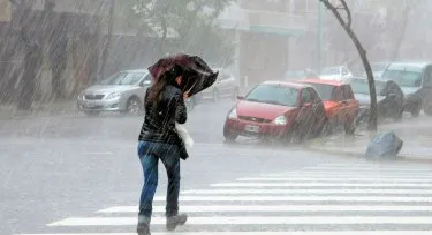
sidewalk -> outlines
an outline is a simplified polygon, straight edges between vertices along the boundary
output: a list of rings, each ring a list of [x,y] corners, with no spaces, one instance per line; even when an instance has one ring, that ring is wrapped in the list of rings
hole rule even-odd
[[[70,115],[74,115],[78,114],[78,110],[76,104],[74,100],[68,100],[64,101],[49,102],[39,103],[36,102],[34,103],[31,111],[27,111],[17,110],[16,107],[12,105],[8,106],[0,106],[0,119],[11,119],[17,117],[28,117],[49,116]]]
[[[417,128],[408,127],[408,130],[402,126],[397,128],[393,127],[380,126],[376,135],[369,131],[363,130],[358,130],[355,136],[349,136],[342,134],[311,140],[305,144],[306,148],[317,151],[334,154],[340,154],[353,157],[363,157],[367,147],[373,137],[379,134],[393,131],[404,141],[402,149],[398,156],[403,159],[424,160],[432,160],[432,126],[427,129],[424,126],[421,132]]]

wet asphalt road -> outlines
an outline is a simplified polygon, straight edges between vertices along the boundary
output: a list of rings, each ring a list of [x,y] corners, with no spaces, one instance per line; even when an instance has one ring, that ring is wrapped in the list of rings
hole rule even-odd
[[[191,215],[190,223],[178,231],[204,235],[208,232],[252,232],[287,231],[396,230],[432,230],[432,186],[427,183],[432,177],[432,166],[404,164],[388,162],[382,165],[341,157],[309,152],[299,147],[275,147],[244,141],[236,145],[223,144],[222,127],[228,109],[234,104],[227,100],[212,105],[200,106],[191,113],[188,128],[196,142],[191,152],[191,158],[182,162],[182,186],[181,207]],[[136,139],[142,123],[142,117],[120,117],[113,114],[99,117],[72,116],[0,121],[0,228],[0,234],[114,233],[130,233],[134,232],[135,212],[141,187],[142,173],[136,154]],[[159,173],[159,187],[155,201],[155,216],[162,216],[166,183],[166,176],[161,165]],[[152,231],[164,233],[163,219],[155,218]],[[382,180],[381,185],[372,185],[371,179],[358,179],[360,175]],[[110,208],[106,213],[94,213],[105,208]],[[412,181],[404,182],[408,177]]]

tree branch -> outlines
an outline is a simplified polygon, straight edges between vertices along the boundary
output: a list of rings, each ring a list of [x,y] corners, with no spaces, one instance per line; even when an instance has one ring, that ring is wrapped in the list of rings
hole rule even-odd
[[[347,14],[347,19],[348,20],[344,21],[338,9],[328,0],[319,0],[325,5],[327,9],[331,11],[340,24],[354,44],[360,56],[363,63],[369,84],[370,96],[371,103],[370,106],[370,111],[369,128],[373,130],[377,130],[377,119],[378,115],[377,108],[377,104],[376,89],[374,83],[373,75],[372,71],[371,66],[367,58],[366,51],[351,27],[351,13],[347,4],[345,0],[339,0]]]
[[[344,11],[346,11],[347,15],[347,19],[346,23],[348,27],[351,27],[352,19],[351,12],[346,1],[347,0],[340,0],[341,3]]]

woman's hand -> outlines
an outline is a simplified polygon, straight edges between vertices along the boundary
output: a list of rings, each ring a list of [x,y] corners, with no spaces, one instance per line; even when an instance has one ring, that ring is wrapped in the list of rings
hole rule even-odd
[[[185,99],[189,98],[189,92],[187,91],[183,93],[183,98]]]

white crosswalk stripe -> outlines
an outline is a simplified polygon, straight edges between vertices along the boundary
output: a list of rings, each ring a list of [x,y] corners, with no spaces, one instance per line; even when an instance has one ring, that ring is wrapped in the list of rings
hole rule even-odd
[[[413,166],[400,164],[382,165],[364,162],[353,163],[323,164],[283,173],[238,178],[231,182],[216,183],[207,188],[183,190],[180,194],[180,210],[189,216],[187,224],[178,228],[175,234],[184,235],[343,235],[406,235],[411,234],[432,235],[432,167]],[[80,215],[66,218],[47,224],[46,233],[36,233],[32,235],[128,235],[133,233],[137,220],[136,215],[138,209],[136,205],[120,205],[101,209],[90,215]],[[173,234],[165,232],[164,227],[166,221],[163,215],[165,211],[165,196],[155,196],[154,200],[152,224],[153,235]]]

